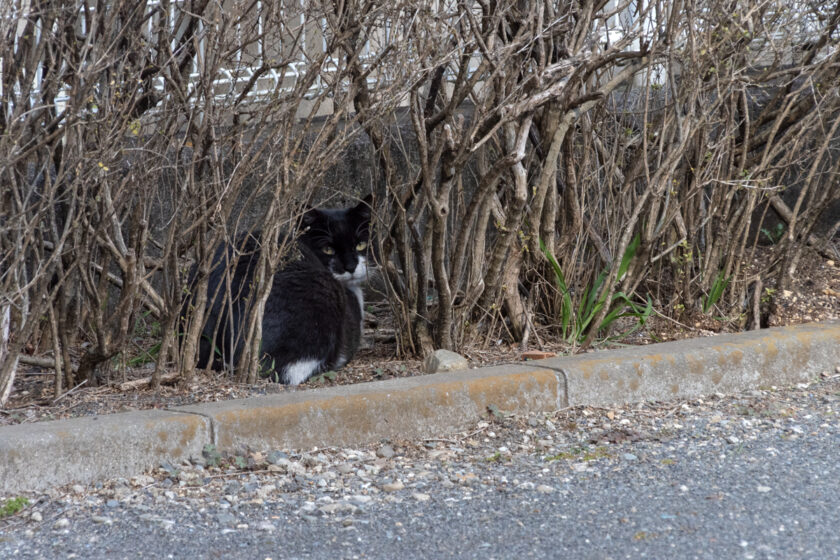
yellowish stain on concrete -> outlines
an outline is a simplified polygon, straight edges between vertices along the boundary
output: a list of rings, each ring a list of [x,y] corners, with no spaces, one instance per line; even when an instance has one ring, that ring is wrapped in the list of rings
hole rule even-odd
[[[358,442],[369,438],[367,434],[382,432],[382,423],[388,423],[389,431],[410,433],[416,422],[425,418],[437,418],[443,409],[459,410],[471,408],[480,414],[488,405],[493,404],[504,410],[522,407],[522,395],[529,395],[531,399],[543,399],[554,404],[558,387],[557,378],[553,371],[540,371],[425,385],[393,392],[372,393],[334,397],[318,400],[225,411],[215,415],[219,425],[219,444],[224,447],[232,445],[238,436],[267,438],[278,442],[294,441],[297,431],[303,430],[318,437],[338,442]]]
[[[666,357],[658,353],[648,355],[643,358],[645,362],[652,364],[657,364],[661,362],[666,361]],[[670,356],[667,358],[671,358]]]
[[[686,353],[684,360],[684,366],[688,374],[699,375],[705,372],[705,364],[702,357],[692,353]]]
[[[643,376],[643,372],[642,365],[640,362],[635,362],[633,365],[637,376],[641,378]]]

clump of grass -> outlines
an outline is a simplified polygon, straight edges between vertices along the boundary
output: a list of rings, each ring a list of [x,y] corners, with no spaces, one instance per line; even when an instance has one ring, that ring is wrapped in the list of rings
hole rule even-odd
[[[721,270],[715,279],[708,295],[703,299],[702,304],[703,313],[707,315],[718,301],[727,287],[732,277],[731,274],[729,277],[725,277],[724,272]]]
[[[6,500],[0,510],[0,518],[8,517],[19,513],[29,504],[29,500],[24,497],[17,497]]]
[[[609,303],[609,311],[599,325],[591,325],[592,321],[607,303],[605,294],[598,297],[609,274],[609,267],[603,269],[591,286],[586,286],[577,307],[573,305],[571,292],[566,283],[562,269],[554,256],[547,249],[544,242],[540,239],[540,247],[553,269],[557,286],[561,293],[562,301],[560,313],[560,325],[563,338],[570,343],[581,343],[585,338],[590,328],[606,329],[614,322],[623,317],[634,317],[637,323],[630,329],[614,338],[621,338],[633,333],[644,325],[653,312],[652,301],[649,296],[645,305],[637,304],[626,294],[620,291],[614,293]],[[627,248],[620,262],[617,276],[619,280],[626,274],[640,244],[640,236],[637,234]]]

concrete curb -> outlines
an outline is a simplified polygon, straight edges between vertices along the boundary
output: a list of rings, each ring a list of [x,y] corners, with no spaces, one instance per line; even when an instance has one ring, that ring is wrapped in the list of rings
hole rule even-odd
[[[557,410],[566,399],[557,373],[549,369],[520,365],[508,365],[352,385],[332,387],[321,390],[293,392],[275,395],[181,407],[175,410],[206,415],[215,425],[215,443],[219,449],[230,449],[241,446],[256,448],[307,448],[315,446],[346,445],[403,437],[431,437],[463,428],[486,414],[491,403],[501,410],[521,412]]]
[[[211,422],[201,416],[156,410],[142,411],[18,425],[0,428],[0,495],[24,491],[36,491],[70,483],[86,484],[104,478],[139,474],[150,467],[166,461],[175,463],[200,454],[203,446],[211,437]]]
[[[98,479],[136,474],[165,462],[177,462],[200,454],[205,444],[213,443],[221,450],[295,448],[366,443],[386,439],[430,437],[460,430],[484,415],[490,405],[509,412],[550,412],[568,405],[600,406],[647,400],[664,400],[801,382],[840,365],[840,322],[834,322],[748,332],[485,368],[219,402],[180,407],[167,411],[154,410],[5,427],[0,428],[0,494],[39,490],[71,483],[89,483]]]
[[[761,330],[693,339],[534,361],[532,365],[550,368],[563,374],[567,383],[568,406],[584,405],[601,406],[617,403],[684,398],[713,393],[731,393],[753,388],[790,385],[809,380],[823,371],[833,371],[840,362],[840,323],[833,322]]]

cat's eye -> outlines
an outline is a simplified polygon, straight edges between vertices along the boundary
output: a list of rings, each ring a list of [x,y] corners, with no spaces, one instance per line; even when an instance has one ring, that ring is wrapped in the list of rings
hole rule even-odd
[[[356,245],[356,251],[359,252],[364,251],[367,247],[368,243],[364,241],[362,241]]]
[[[335,251],[333,247],[329,246],[325,246],[322,248],[322,252],[327,255],[334,255]]]

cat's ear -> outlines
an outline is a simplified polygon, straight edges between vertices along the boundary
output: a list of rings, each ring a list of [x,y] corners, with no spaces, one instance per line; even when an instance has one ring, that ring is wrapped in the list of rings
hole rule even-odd
[[[353,213],[360,217],[362,219],[368,221],[370,220],[372,208],[373,198],[372,194],[368,194],[352,209]]]

